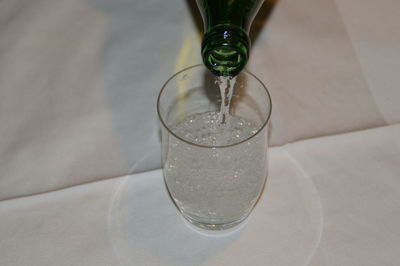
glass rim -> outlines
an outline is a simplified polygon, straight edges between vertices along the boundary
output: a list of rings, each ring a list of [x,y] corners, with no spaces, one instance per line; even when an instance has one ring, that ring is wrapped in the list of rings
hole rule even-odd
[[[266,126],[269,122],[271,117],[272,109],[272,103],[271,96],[265,84],[255,75],[248,70],[244,69],[242,71],[256,79],[260,83],[264,89],[266,93],[268,100],[269,104],[268,113],[267,117],[263,123],[259,128],[256,133],[238,142],[232,144],[219,146],[217,145],[203,145],[194,143],[179,136],[172,131],[166,124],[164,120],[161,115],[160,108],[160,102],[161,96],[168,83],[180,74],[193,68],[202,67],[206,69],[203,64],[196,64],[198,65],[193,65],[185,68],[177,72],[170,77],[162,86],[157,98],[157,111],[158,117],[162,125],[168,132],[181,141],[191,145],[203,148],[209,148],[213,149],[218,148],[225,148],[235,146],[245,142],[253,138],[259,134]]]

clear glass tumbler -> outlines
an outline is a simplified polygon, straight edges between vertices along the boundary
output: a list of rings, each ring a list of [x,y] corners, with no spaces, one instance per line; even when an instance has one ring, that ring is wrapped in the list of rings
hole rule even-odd
[[[219,114],[221,106],[221,93],[215,77],[202,65],[196,65],[185,69],[174,75],[164,84],[158,97],[157,106],[158,113],[162,126],[162,154],[164,179],[171,197],[183,216],[191,223],[202,228],[214,230],[226,229],[237,225],[249,215],[262,191],[266,180],[268,166],[267,165],[268,133],[267,126],[271,113],[271,99],[266,87],[256,76],[244,70],[237,76],[227,121],[222,126],[219,122]]]

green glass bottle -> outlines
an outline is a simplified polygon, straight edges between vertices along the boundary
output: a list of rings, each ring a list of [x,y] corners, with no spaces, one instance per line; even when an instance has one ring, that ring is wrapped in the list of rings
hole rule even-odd
[[[252,21],[263,3],[263,0],[196,0],[199,8],[203,17],[205,33],[202,43],[202,56],[205,66],[213,73],[218,76],[236,76],[245,66],[249,57],[250,45],[249,32]]]

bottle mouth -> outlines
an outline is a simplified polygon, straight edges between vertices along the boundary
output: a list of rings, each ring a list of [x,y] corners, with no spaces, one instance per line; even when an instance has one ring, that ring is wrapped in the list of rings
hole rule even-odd
[[[248,60],[249,46],[250,46],[247,34],[240,30],[224,27],[222,27],[217,30],[205,35],[202,44],[202,54],[204,63],[209,70],[214,74],[218,76],[236,76],[245,66]]]
[[[240,50],[226,44],[225,46],[216,47],[209,51],[204,55],[205,65],[215,74],[221,76],[234,76],[238,74],[244,67],[247,60],[247,55]]]

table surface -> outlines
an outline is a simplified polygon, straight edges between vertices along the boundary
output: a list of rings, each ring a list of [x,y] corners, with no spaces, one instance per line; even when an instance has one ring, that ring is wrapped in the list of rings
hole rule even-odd
[[[155,108],[157,94],[164,81],[175,72],[185,67],[200,63],[201,22],[194,1],[172,0],[168,1],[42,0],[5,0],[0,3],[0,133],[0,265],[7,265],[347,265],[400,265],[400,117],[400,2],[396,0],[276,0],[265,3],[254,21],[251,34],[253,46],[248,68],[268,85],[273,101],[273,113],[270,125],[270,155],[267,185],[252,214],[244,224],[232,231],[212,233],[195,229],[181,218],[168,196],[162,179],[159,128]]]

